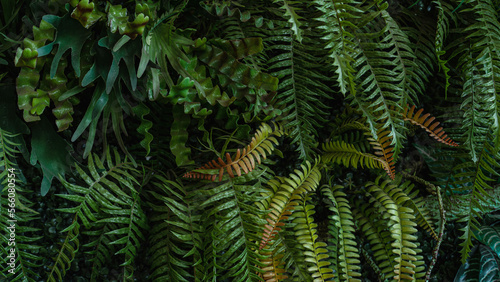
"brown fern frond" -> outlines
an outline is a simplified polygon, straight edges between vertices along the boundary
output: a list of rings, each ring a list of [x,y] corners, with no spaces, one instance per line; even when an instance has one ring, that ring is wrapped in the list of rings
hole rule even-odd
[[[192,172],[185,173],[183,176],[183,177],[188,178],[198,179],[215,181],[215,180],[217,176],[216,174],[207,174],[195,171],[190,171]]]
[[[402,113],[403,117],[405,121],[409,121],[413,124],[417,125],[424,129],[428,132],[430,136],[434,137],[439,142],[452,146],[460,146],[455,142],[450,138],[445,133],[442,127],[437,128],[440,122],[436,121],[434,122],[435,118],[430,115],[429,113],[422,115],[424,109],[421,109],[415,112],[415,108],[414,104],[409,110],[409,105],[407,105]]]
[[[289,215],[291,215],[295,205],[298,204],[294,201],[287,203],[284,208],[279,206],[276,202],[271,204],[273,208],[269,214],[267,219],[265,219],[269,222],[265,226],[263,233],[262,238],[259,249],[260,250],[267,246],[267,245],[281,229],[281,227],[285,225],[283,221],[287,220]],[[278,203],[282,203],[282,202],[278,200]]]
[[[255,169],[256,163],[260,164],[262,159],[266,159],[267,155],[265,154],[271,154],[274,149],[274,144],[278,145],[277,137],[281,136],[283,132],[281,125],[274,123],[274,129],[269,125],[264,123],[258,129],[249,145],[241,150],[239,148],[233,157],[228,153],[225,154],[226,161],[219,157],[217,160],[213,160],[196,170],[204,170],[219,169],[218,178],[221,182],[225,170],[231,178],[242,175],[242,171],[246,174]],[[214,174],[205,174],[195,170],[184,174],[183,177],[190,178],[200,178],[215,181],[216,175]]]
[[[390,131],[383,131],[378,134],[378,140],[371,138],[367,138],[375,151],[375,155],[380,156],[380,161],[382,164],[384,169],[392,180],[396,179],[395,178],[395,163],[393,157],[393,148],[390,146],[393,138],[389,136]]]

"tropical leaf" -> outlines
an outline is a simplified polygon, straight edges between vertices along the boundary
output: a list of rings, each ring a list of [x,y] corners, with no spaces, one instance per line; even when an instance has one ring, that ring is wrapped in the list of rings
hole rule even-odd
[[[353,211],[355,219],[359,226],[359,230],[364,234],[368,241],[373,255],[374,264],[379,269],[378,273],[380,280],[388,279],[394,272],[396,266],[395,255],[392,251],[391,244],[391,232],[386,229],[388,221],[377,217],[377,212],[374,207],[367,203],[363,203],[360,201],[356,201],[356,207]]]
[[[71,49],[72,67],[77,77],[80,77],[80,54],[85,43],[92,33],[83,27],[79,22],[71,17],[69,12],[62,17],[58,17],[54,15],[48,15],[44,16],[43,20],[52,25],[57,31],[54,41],[38,49],[38,56],[41,57],[48,55],[53,50],[54,45],[58,45],[58,48],[51,65],[50,72],[50,77],[54,78],[60,61],[62,57],[67,50]]]
[[[300,159],[313,161],[313,149],[318,147],[314,137],[319,135],[318,131],[324,123],[328,114],[327,100],[333,98],[329,84],[332,80],[326,75],[328,71],[324,67],[321,48],[319,34],[315,34],[305,30],[316,28],[317,23],[313,22],[304,23],[303,32],[298,28],[298,21],[291,25],[288,21],[294,19],[299,20],[293,16],[289,18],[289,14],[278,14],[286,21],[278,22],[277,29],[268,31],[265,44],[269,45],[268,49],[273,51],[272,57],[266,60],[266,67],[272,75],[281,79],[277,91],[275,107],[280,109],[283,113],[280,118],[286,131],[292,139],[292,144],[296,144]],[[314,17],[314,13],[306,13],[307,9],[305,3],[293,1],[284,1],[285,11],[304,10],[303,17]],[[304,41],[299,40],[297,32],[304,35]],[[310,56],[310,52],[318,52],[318,57]]]
[[[498,107],[500,79],[494,75],[500,63],[500,53],[498,49],[500,31],[498,27],[500,26],[494,5],[490,0],[469,1],[462,12],[472,17],[467,17],[468,25],[459,31],[465,36],[448,45],[448,49],[453,48],[449,59],[458,59],[457,70],[464,81],[463,86],[461,107],[464,111],[464,118],[462,122],[462,128],[464,132],[465,141],[462,145],[467,148],[474,163],[479,161],[484,142],[490,132],[495,136],[500,136],[500,112]],[[494,147],[498,148],[498,141]]]
[[[479,228],[479,230],[475,231],[475,237],[483,244],[491,248],[491,250],[495,252],[498,258],[500,258],[500,228],[496,226],[486,226],[484,225]]]
[[[480,146],[483,148],[478,157],[477,164],[472,161],[465,162],[456,166],[453,170],[459,172],[454,174],[454,184],[462,184],[468,182],[473,184],[467,187],[470,191],[464,201],[459,204],[466,211],[465,215],[458,221],[465,222],[465,227],[461,230],[465,233],[460,237],[462,239],[461,248],[462,263],[465,263],[472,245],[473,232],[479,228],[479,220],[482,216],[483,212],[482,204],[488,202],[489,195],[487,191],[492,189],[490,183],[496,180],[492,177],[499,175],[498,170],[500,167],[500,155],[499,151],[495,151],[493,141],[494,137],[489,135],[487,140]]]
[[[426,200],[422,197],[418,197],[419,192],[415,189],[414,191],[414,185],[409,181],[400,184],[400,188],[409,196],[409,200],[404,203],[404,205],[414,210],[416,219],[418,221],[418,225],[423,228],[436,240],[438,240],[438,236],[435,230],[434,223],[433,219],[431,218],[429,210],[425,206],[425,202]]]
[[[266,213],[257,210],[251,203],[262,199],[261,193],[266,192],[261,183],[254,180],[264,174],[262,170],[256,169],[241,177],[231,178],[226,182],[209,183],[197,191],[197,195],[206,199],[200,204],[199,208],[205,211],[202,216],[204,218],[203,229],[205,234],[203,248],[204,249],[205,271],[204,281],[219,279],[230,279],[237,281],[259,280],[259,274],[263,265],[260,261],[264,257],[257,252],[262,230],[266,221],[260,217]]]
[[[144,239],[142,232],[148,228],[145,222],[145,216],[140,206],[140,201],[136,187],[139,183],[131,173],[137,173],[130,162],[122,159],[115,150],[113,159],[108,149],[105,160],[105,164],[96,156],[90,155],[88,159],[88,171],[90,175],[78,166],[76,168],[81,179],[85,182],[87,186],[82,186],[62,180],[63,184],[72,194],[57,194],[63,198],[75,202],[77,206],[69,208],[60,208],[59,211],[74,214],[75,218],[72,224],[62,232],[68,231],[67,242],[76,240],[81,222],[86,229],[98,229],[102,232],[107,231],[106,233],[101,233],[97,236],[111,237],[103,241],[116,246],[117,250],[115,255],[123,254],[124,258],[121,264],[123,276],[130,278],[133,273],[132,263],[137,253],[137,248]],[[53,273],[63,276],[66,271],[60,272],[59,267],[72,261],[62,254],[69,250],[75,254],[79,247],[72,248],[68,243],[63,246],[60,252],[61,258],[56,259],[56,265],[53,269]],[[103,252],[102,248],[109,250],[107,246],[94,241],[86,247],[97,247],[89,253],[96,256],[92,259],[97,266],[101,266],[105,258],[99,257]],[[107,224],[112,224],[114,230],[108,230],[102,227]],[[95,231],[90,235],[97,235]]]

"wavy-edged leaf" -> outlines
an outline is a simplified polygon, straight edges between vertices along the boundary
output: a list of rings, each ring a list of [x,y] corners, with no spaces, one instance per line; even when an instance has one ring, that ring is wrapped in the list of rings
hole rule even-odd
[[[174,120],[171,129],[171,134],[170,147],[172,154],[174,154],[176,158],[176,165],[181,166],[186,165],[194,163],[194,161],[190,160],[191,149],[185,145],[188,140],[188,134],[187,129],[189,125],[191,120],[189,116],[183,113],[182,107],[178,106],[173,106],[173,112]]]
[[[144,139],[140,141],[141,146],[146,150],[146,156],[148,156],[150,152],[150,145],[153,139],[153,135],[148,131],[153,127],[153,122],[150,121],[144,118],[144,117],[150,113],[150,109],[144,104],[142,103],[133,108],[133,110],[136,115],[140,117],[141,121],[141,123],[137,129],[137,132],[144,136]]]

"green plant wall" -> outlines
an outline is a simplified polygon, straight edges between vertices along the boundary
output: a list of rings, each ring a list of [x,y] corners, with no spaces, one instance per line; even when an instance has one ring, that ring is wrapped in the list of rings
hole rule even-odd
[[[152,1],[0,0],[0,66],[0,240],[2,280],[17,281],[434,281],[489,279],[499,278],[498,222],[500,170],[500,26],[498,12],[500,3],[493,1],[334,1]]]

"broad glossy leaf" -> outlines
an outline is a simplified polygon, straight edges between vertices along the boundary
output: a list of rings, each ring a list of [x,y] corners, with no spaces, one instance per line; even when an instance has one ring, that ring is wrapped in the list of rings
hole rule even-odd
[[[55,177],[64,177],[65,173],[69,170],[73,160],[69,152],[70,145],[61,137],[56,133],[48,121],[44,117],[40,122],[33,127],[32,132],[33,132],[31,142],[32,149],[30,161],[33,166],[38,162],[42,168],[43,178],[41,185],[41,192],[42,196],[46,195],[51,187],[52,179]]]
[[[38,49],[38,56],[42,57],[48,55],[53,49],[54,45],[58,45],[58,49],[51,64],[50,73],[51,79],[55,76],[60,60],[65,52],[71,48],[71,60],[73,68],[77,77],[80,77],[80,61],[81,51],[85,42],[90,37],[91,32],[83,27],[77,20],[73,19],[69,13],[68,13],[62,17],[58,17],[54,15],[45,15],[42,19],[52,25],[57,29],[54,41]]]

